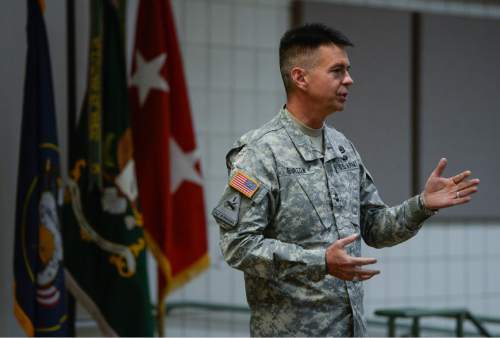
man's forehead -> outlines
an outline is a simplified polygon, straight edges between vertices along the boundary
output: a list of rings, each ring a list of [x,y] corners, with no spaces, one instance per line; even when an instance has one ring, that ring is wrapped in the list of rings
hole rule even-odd
[[[327,67],[329,68],[334,66],[339,65],[347,67],[351,65],[346,51],[344,47],[336,45],[332,43],[328,44],[322,45],[315,49],[310,50],[306,52],[304,51],[295,56],[293,63],[300,67],[316,67],[320,65],[323,67]]]
[[[346,49],[342,46],[338,46],[332,43],[333,44],[324,45],[320,46],[317,51],[322,63],[325,63],[329,65],[346,65],[346,66],[350,65],[350,61]]]

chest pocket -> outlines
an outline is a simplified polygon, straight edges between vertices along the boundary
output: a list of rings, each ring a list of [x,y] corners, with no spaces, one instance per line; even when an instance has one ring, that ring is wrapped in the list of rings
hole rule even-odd
[[[298,241],[316,241],[323,237],[324,232],[333,225],[332,207],[327,186],[326,176],[323,168],[319,167],[293,172],[289,171],[280,176],[280,191],[281,205],[279,218],[281,224],[287,228],[282,230],[285,234],[286,239]]]
[[[352,223],[356,226],[359,226],[360,220],[360,169],[358,161],[354,160],[354,156],[347,156],[344,158],[335,158],[327,164],[329,179],[332,191],[332,196],[334,196],[338,199],[336,204],[334,202],[334,210],[335,214],[339,214],[339,219],[344,219],[344,223]]]

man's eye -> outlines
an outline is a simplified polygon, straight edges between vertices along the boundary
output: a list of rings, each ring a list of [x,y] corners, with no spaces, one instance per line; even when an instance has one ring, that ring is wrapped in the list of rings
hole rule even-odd
[[[331,71],[333,75],[337,76],[341,76],[345,73],[345,69],[341,68],[334,68],[336,69],[332,69],[332,71]]]

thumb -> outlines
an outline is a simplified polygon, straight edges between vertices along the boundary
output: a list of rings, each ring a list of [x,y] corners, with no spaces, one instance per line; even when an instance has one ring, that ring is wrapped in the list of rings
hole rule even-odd
[[[339,240],[338,241],[340,247],[343,248],[349,244],[355,241],[359,236],[359,234],[354,234],[347,237],[343,238]]]
[[[431,176],[438,177],[440,177],[446,167],[447,163],[447,159],[445,158],[441,158],[441,159],[438,163],[438,164],[432,173]]]

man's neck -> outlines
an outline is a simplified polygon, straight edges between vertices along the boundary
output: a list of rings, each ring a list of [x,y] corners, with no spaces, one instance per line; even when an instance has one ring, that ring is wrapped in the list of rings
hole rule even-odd
[[[287,98],[286,108],[294,117],[296,119],[305,125],[311,128],[316,129],[322,128],[326,119],[328,115],[314,109],[313,105],[304,104],[303,101],[301,101],[292,97]]]
[[[286,109],[287,114],[290,118],[297,126],[303,133],[311,137],[318,137],[322,135],[323,133],[324,125],[320,128],[316,129],[310,127],[304,124]]]

